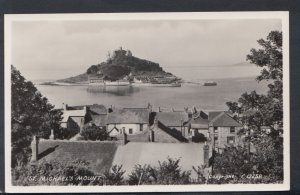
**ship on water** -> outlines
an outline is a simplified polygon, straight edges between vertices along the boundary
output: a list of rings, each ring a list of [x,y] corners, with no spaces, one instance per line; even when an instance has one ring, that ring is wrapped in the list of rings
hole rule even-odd
[[[208,82],[204,82],[203,86],[215,86],[218,84],[216,82],[212,81],[206,81]]]

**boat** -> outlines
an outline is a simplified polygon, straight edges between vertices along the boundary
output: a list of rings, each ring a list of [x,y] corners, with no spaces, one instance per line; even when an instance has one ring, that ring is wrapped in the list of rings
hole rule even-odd
[[[212,81],[207,81],[209,82],[204,82],[204,84],[202,85],[207,86],[216,86],[218,84],[216,82]]]

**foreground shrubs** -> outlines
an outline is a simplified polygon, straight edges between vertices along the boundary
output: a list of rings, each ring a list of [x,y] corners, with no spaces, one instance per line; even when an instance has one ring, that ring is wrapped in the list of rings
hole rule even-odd
[[[111,169],[107,170],[102,174],[97,174],[89,167],[89,163],[83,161],[75,160],[68,162],[50,161],[52,162],[42,161],[35,165],[29,165],[23,166],[20,164],[13,169],[12,172],[13,185],[20,185],[24,186],[33,185],[173,185],[196,184],[201,184],[256,183],[279,183],[283,181],[280,175],[273,174],[263,175],[256,171],[253,171],[253,163],[245,160],[243,157],[237,157],[242,154],[245,150],[239,149],[236,150],[232,149],[216,156],[214,170],[214,174],[212,175],[202,166],[192,167],[191,171],[183,171],[179,165],[180,159],[175,159],[169,158],[165,161],[157,163],[159,165],[155,167],[148,165],[135,165],[134,168],[127,178],[124,177],[125,171],[122,166],[117,165],[113,165]],[[197,178],[192,180],[191,174],[193,170],[196,174]],[[232,153],[237,154],[232,159]]]

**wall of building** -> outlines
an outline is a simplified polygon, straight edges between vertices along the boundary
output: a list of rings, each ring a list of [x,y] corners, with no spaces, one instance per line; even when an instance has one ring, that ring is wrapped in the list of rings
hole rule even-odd
[[[67,123],[67,128],[68,130],[77,131],[79,132],[80,131],[80,127],[77,123],[72,120],[68,120]]]
[[[148,129],[148,124],[142,124],[142,130],[140,124],[109,124],[107,127],[107,131],[109,132],[114,128],[116,127],[119,131],[119,133],[121,133],[120,130],[124,128],[125,128],[125,133],[129,135],[132,134],[136,134],[140,132],[144,131]],[[132,132],[130,132],[130,129],[132,129]]]
[[[175,138],[167,133],[160,129],[156,130],[154,128],[154,142],[167,143],[179,143],[180,141]]]
[[[209,127],[210,137],[211,135],[212,144],[217,148],[223,148],[227,145],[231,145],[228,142],[228,137],[234,137],[234,145],[238,145],[236,144],[239,143],[239,138],[237,135],[237,134],[241,128],[242,127],[234,127],[235,131],[231,133],[230,131],[230,127],[217,127],[216,131],[215,129],[214,131],[214,127]],[[217,139],[213,139],[213,135],[217,136],[218,137]]]

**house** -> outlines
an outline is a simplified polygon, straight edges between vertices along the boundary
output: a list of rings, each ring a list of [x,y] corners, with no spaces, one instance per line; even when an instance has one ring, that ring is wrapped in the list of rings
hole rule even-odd
[[[239,123],[230,116],[227,112],[221,111],[219,112],[209,112],[208,118],[209,122],[209,132],[211,140],[212,140],[213,146],[217,151],[220,150],[224,149],[226,146],[231,145],[236,145],[238,141],[238,138],[237,134],[242,127],[242,124]]]
[[[174,131],[177,131],[180,132],[185,138],[187,134],[188,136],[189,124],[188,126],[189,118],[189,114],[185,111],[172,111],[170,112],[158,112],[155,114],[155,118],[163,125]]]
[[[31,163],[34,164],[44,160],[48,162],[54,161],[58,161],[63,164],[66,164],[75,160],[89,163],[89,167],[96,175],[100,175],[110,168],[114,165],[122,165],[123,170],[125,170],[124,178],[128,179],[129,175],[134,169],[135,165],[150,165],[154,167],[159,166],[159,162],[167,161],[168,158],[176,159],[180,159],[179,165],[182,171],[191,171],[191,179],[197,179],[197,173],[191,170],[193,166],[195,167],[204,165],[209,173],[211,168],[209,162],[212,155],[210,151],[210,147],[204,143],[193,143],[189,144],[183,143],[166,143],[144,142],[125,142],[123,143],[111,141],[110,142],[104,141],[83,141],[49,140],[39,140],[35,136],[31,144],[32,154],[31,159]]]
[[[193,112],[192,116],[189,122],[190,126],[189,133],[189,138],[193,139],[191,140],[197,142],[201,142],[208,141],[209,137],[209,123],[207,114],[202,111],[199,111],[199,112],[195,110],[195,112]]]
[[[149,120],[150,112],[149,108],[124,108],[122,109],[115,109],[112,113],[108,113],[107,120],[107,133],[108,131],[110,137],[115,137],[123,133],[125,133],[129,135],[141,133],[149,128]]]
[[[105,129],[106,127],[107,114],[107,110],[105,106],[96,104],[83,106],[68,106],[67,104],[63,104],[63,109],[61,110],[63,114],[62,116],[61,127],[74,131],[79,132],[83,130],[84,126],[91,124],[94,124],[99,127]]]
[[[87,112],[87,107],[83,106],[83,107],[79,109],[69,108],[67,104],[63,104],[62,114],[62,118],[61,123],[60,122],[61,127],[79,132],[82,128],[84,124],[84,120]]]
[[[105,106],[103,105],[94,104],[92,105],[87,106],[87,114],[85,118],[85,124],[93,124],[103,129],[106,129],[106,125],[107,115],[108,112]]]

